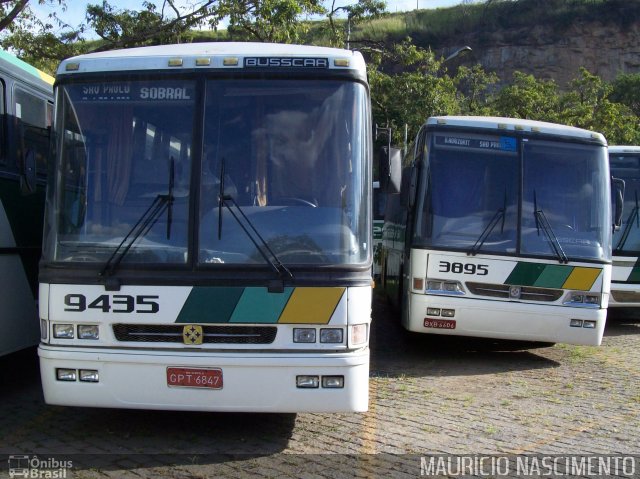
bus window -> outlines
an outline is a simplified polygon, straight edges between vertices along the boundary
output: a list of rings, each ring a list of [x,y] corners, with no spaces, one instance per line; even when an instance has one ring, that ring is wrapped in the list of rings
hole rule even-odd
[[[5,85],[4,81],[0,79],[0,164],[6,164],[7,162],[6,144],[5,133],[6,126],[5,123]]]
[[[17,143],[18,153],[17,158],[18,166],[21,166],[25,154],[29,151],[34,151],[36,160],[36,169],[42,174],[46,173],[49,142],[48,127],[51,127],[52,110],[52,106],[45,100],[26,91],[19,88],[15,88],[14,93],[14,107],[16,119],[20,121],[18,125],[19,138]]]

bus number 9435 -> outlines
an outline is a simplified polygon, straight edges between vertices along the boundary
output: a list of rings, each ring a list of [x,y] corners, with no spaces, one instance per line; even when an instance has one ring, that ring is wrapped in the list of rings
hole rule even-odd
[[[464,274],[471,275],[476,275],[483,276],[488,275],[488,265],[469,263],[452,262],[444,261],[439,261],[439,272],[444,273]]]
[[[159,296],[147,295],[139,295],[135,296],[127,295],[101,295],[89,302],[85,296],[81,294],[68,294],[64,296],[65,311],[76,312],[82,312],[88,309],[96,309],[100,310],[104,313],[149,313],[154,314],[159,312],[159,303],[155,300],[159,299]]]

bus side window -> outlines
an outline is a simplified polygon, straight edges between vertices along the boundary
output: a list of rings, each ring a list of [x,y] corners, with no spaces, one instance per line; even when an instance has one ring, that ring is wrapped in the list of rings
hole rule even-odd
[[[7,127],[6,122],[5,93],[5,83],[3,79],[0,79],[0,164],[5,165],[7,164],[7,156],[6,133],[6,129]]]
[[[17,143],[18,155],[16,156],[17,166],[22,170],[24,166],[24,162],[30,152],[35,155],[35,168],[41,174],[46,174],[48,161],[49,139],[49,129],[52,117],[52,106],[45,100],[17,87],[14,91],[14,108],[18,131],[18,139]]]

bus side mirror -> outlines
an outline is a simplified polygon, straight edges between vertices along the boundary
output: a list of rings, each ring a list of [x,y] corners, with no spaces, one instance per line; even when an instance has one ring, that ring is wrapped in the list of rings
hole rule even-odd
[[[401,167],[402,157],[402,150],[397,148],[389,147],[383,147],[380,157],[380,184],[383,191],[392,194],[400,193],[401,187],[401,181],[402,171]]]
[[[614,202],[614,216],[613,227],[615,232],[620,229],[622,222],[623,208],[624,200],[625,184],[624,180],[617,178],[612,177],[612,187]]]
[[[36,190],[36,155],[34,149],[28,149],[23,160],[22,170],[20,178],[20,186],[22,194],[25,195],[33,194]]]

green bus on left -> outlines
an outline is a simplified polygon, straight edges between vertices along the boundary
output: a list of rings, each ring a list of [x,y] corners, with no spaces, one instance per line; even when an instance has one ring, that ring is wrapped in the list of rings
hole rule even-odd
[[[0,51],[0,293],[0,357],[8,354],[35,345],[39,342],[40,332],[37,308],[37,286],[38,264],[41,252],[47,166],[49,155],[49,133],[53,116],[53,78],[29,64],[4,51]]]

